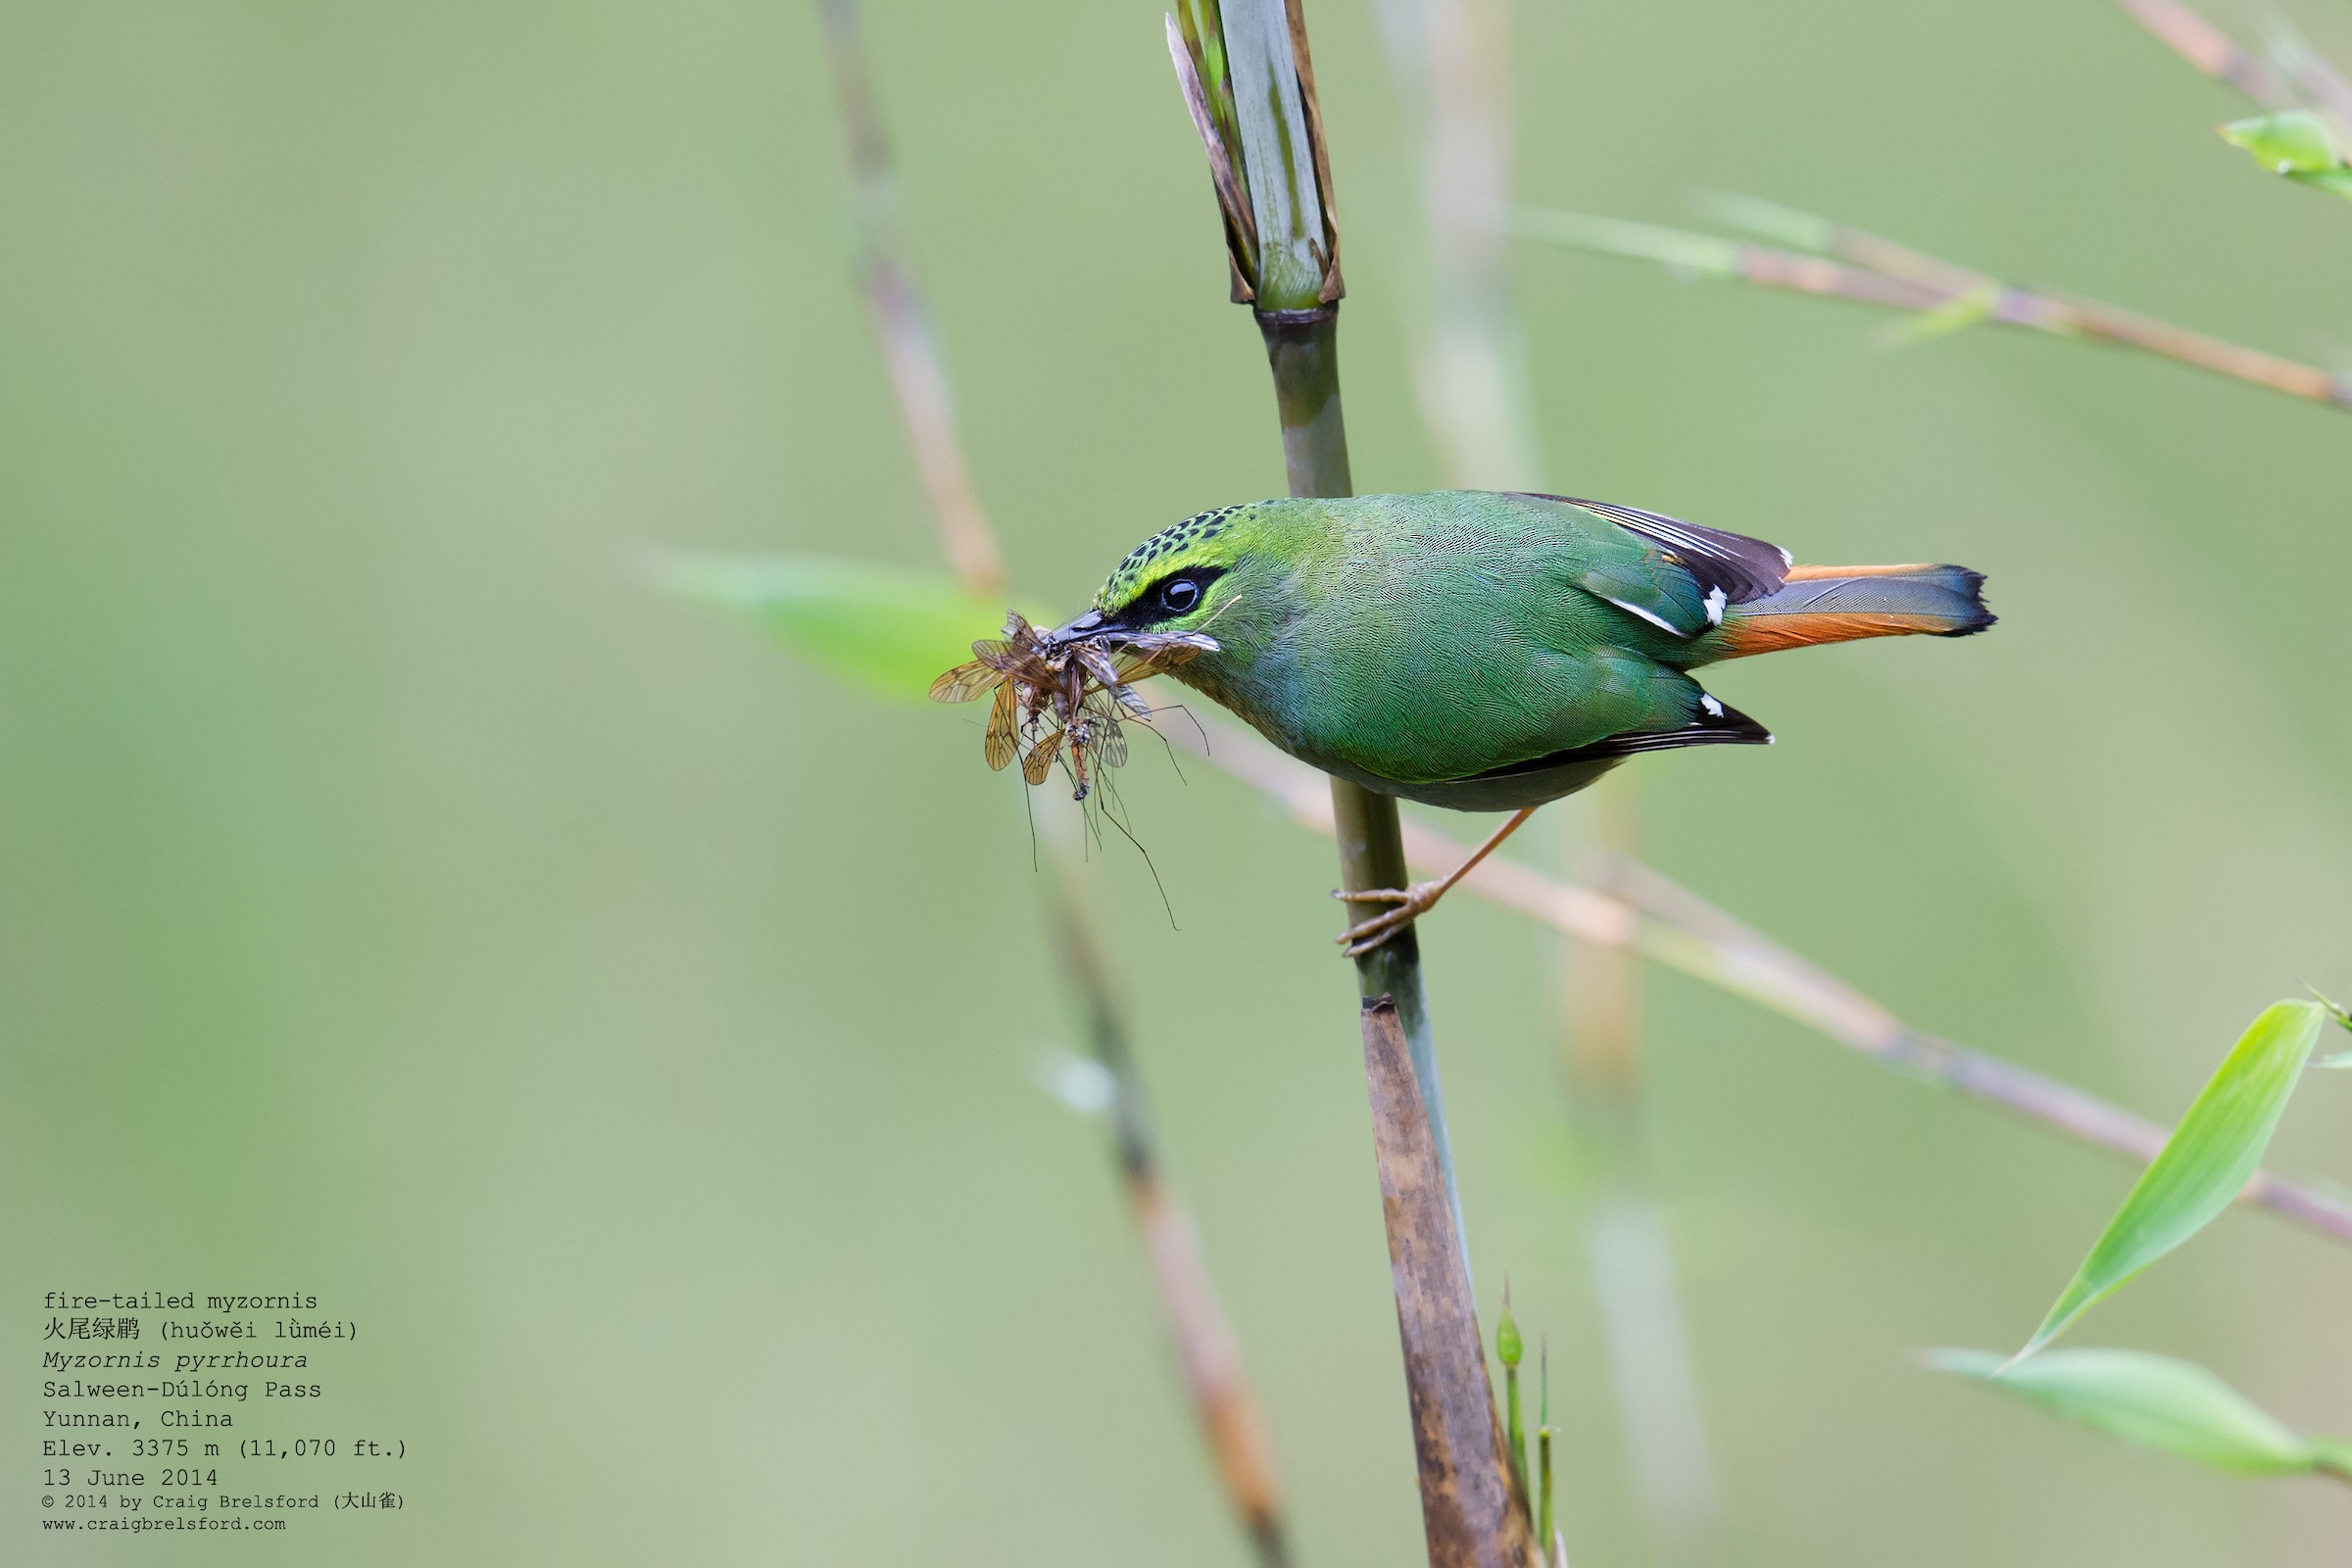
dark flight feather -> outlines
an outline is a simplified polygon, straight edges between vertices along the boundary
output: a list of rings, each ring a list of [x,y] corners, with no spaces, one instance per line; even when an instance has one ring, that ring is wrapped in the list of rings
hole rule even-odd
[[[1704,710],[1690,723],[1676,730],[1620,734],[1600,741],[1492,769],[1472,776],[1481,780],[1503,778],[1589,761],[1607,761],[1646,753],[1716,744],[1771,744],[1774,738],[1769,730],[1751,717],[1725,704],[1718,712]]]
[[[1622,506],[1566,496],[1527,493],[1541,499],[1574,505],[1604,517],[1669,551],[1705,589],[1722,588],[1730,604],[1736,605],[1766,597],[1781,588],[1793,562],[1788,552],[1765,541]]]

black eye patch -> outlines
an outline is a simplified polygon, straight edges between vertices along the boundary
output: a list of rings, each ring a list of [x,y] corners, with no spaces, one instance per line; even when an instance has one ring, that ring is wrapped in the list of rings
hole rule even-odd
[[[1223,573],[1221,568],[1195,567],[1179,571],[1145,588],[1133,601],[1132,619],[1139,626],[1190,614],[1204,602],[1208,586]]]

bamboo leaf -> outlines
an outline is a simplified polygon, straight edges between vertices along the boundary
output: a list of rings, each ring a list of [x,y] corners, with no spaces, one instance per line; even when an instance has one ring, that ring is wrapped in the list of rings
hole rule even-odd
[[[2314,1435],[2306,1440],[2314,1454],[2315,1468],[2341,1477],[2352,1478],[2352,1443],[2328,1437]]]
[[[2352,1013],[2312,987],[2312,995],[2328,1011],[2336,1023],[2348,1030],[2352,1030]],[[2334,1069],[2352,1068],[2352,1050],[2314,1059],[2311,1065],[2318,1068]]]
[[[1727,279],[1740,277],[1740,243],[1724,238],[1633,221],[1539,208],[1516,207],[1507,214],[1507,228],[1519,237],[1588,251],[1657,262],[1677,275]]]
[[[1257,272],[1251,281],[1258,310],[1308,310],[1338,298],[1337,228],[1332,220],[1320,117],[1302,38],[1284,0],[1219,0],[1218,16],[1231,86],[1233,125],[1242,153],[1238,172],[1252,214]]]
[[[2188,1239],[2227,1207],[2259,1166],[2280,1114],[2329,1014],[2320,1002],[2278,1002],[2257,1017],[2196,1098],[2154,1161],[2145,1170],[2018,1360],[2038,1351],[2084,1311]]]
[[[2328,169],[2290,172],[2285,176],[2293,181],[2352,200],[2352,168],[2339,166]]]
[[[2306,110],[2292,110],[2235,121],[2218,127],[2223,139],[2250,153],[2261,165],[2279,174],[2309,173],[2337,169],[2342,163],[2323,117]]]
[[[1927,1351],[1921,1361],[1932,1369],[1968,1377],[2079,1425],[2222,1470],[2247,1475],[2286,1475],[2331,1467],[2344,1456],[2344,1445],[2297,1436],[2202,1366],[2170,1357],[2123,1349],[2087,1348],[2050,1351],[2012,1366],[1996,1353],[1969,1348]]]
[[[1836,243],[1839,225],[1829,220],[1757,197],[1728,192],[1701,192],[1695,199],[1696,208],[1713,221],[1809,254],[1827,254]]]
[[[924,700],[929,684],[941,671],[969,658],[971,641],[994,634],[1004,617],[1004,607],[976,600],[946,575],[868,562],[824,557],[687,555],[666,560],[662,575],[677,590],[753,613],[786,649],[878,695],[911,702]]]
[[[2352,168],[2348,168],[2324,117],[2307,110],[2292,110],[2236,121],[2218,128],[2223,138],[2250,153],[2263,167],[2288,179],[2352,199]]]

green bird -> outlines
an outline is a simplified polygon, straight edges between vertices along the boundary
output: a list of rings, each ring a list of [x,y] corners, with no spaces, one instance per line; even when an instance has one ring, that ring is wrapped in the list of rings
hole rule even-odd
[[[1895,634],[1969,635],[1990,626],[1978,572],[1954,565],[1797,566],[1788,552],[1755,539],[1620,506],[1544,494],[1459,492],[1265,501],[1206,511],[1152,536],[1118,564],[1088,612],[1050,635],[1055,643],[1165,631],[1205,631],[1217,644],[1170,673],[1233,711],[1293,757],[1376,792],[1453,809],[1514,813],[1457,869],[1435,882],[1346,895],[1349,901],[1392,906],[1339,938],[1350,956],[1370,951],[1412,922],[1544,804],[1578,791],[1634,755],[1703,745],[1771,743],[1765,727],[1705,692],[1690,671],[1719,661],[1788,648]]]

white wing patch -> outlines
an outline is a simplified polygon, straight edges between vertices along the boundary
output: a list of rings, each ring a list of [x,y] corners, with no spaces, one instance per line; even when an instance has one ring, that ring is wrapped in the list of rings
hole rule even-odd
[[[1711,587],[1704,599],[1703,606],[1707,621],[1712,626],[1720,626],[1727,607],[1728,595],[1722,586]]]
[[[1683,639],[1687,634],[1651,611],[1620,599],[1606,598],[1606,602],[1619,609],[1658,627],[1672,635]]]
[[[1709,716],[1719,718],[1724,715],[1724,705],[1713,696],[1702,692],[1699,697],[1699,702],[1702,709]]]

